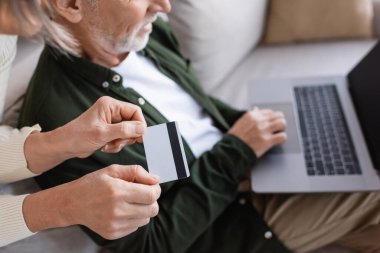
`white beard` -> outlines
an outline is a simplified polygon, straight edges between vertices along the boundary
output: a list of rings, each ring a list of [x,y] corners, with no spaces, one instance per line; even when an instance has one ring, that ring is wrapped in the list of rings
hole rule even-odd
[[[141,33],[141,31],[146,24],[153,23],[157,18],[157,13],[146,18],[133,30],[131,34],[120,40],[115,42],[115,39],[113,35],[108,33],[105,31],[99,29],[97,24],[101,23],[101,21],[94,22],[92,26],[92,30],[93,34],[96,34],[97,39],[104,49],[110,52],[114,52],[118,54],[130,52],[135,51],[139,51],[146,47],[147,43],[148,44],[150,32]]]
[[[156,14],[145,19],[133,30],[131,34],[115,44],[112,35],[105,35],[104,32],[101,37],[101,41],[103,41],[105,47],[109,46],[107,47],[111,46],[111,51],[113,51],[117,53],[124,53],[134,51],[139,51],[146,47],[147,44],[149,40],[149,36],[150,32],[147,32],[143,34],[140,34],[143,27],[150,23],[152,23],[156,20],[157,16]]]
[[[135,35],[129,36],[126,40],[125,42],[121,42],[116,45],[114,49],[116,52],[121,53],[129,52],[134,51],[136,52],[141,50],[146,47],[147,44],[149,40],[149,33],[147,33],[142,36],[144,37],[139,37]]]

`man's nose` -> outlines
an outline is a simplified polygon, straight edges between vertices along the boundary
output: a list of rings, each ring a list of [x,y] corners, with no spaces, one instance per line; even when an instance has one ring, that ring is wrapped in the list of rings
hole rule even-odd
[[[150,9],[151,12],[158,12],[169,13],[171,10],[171,5],[169,0],[151,0],[151,4]]]

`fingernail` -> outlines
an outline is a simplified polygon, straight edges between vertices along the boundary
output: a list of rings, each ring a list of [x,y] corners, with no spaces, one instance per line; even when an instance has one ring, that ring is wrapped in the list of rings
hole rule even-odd
[[[145,131],[145,126],[141,124],[137,124],[136,126],[135,124],[135,133],[139,135],[143,135]]]
[[[152,175],[150,176],[158,181],[160,180],[159,176],[157,175]]]

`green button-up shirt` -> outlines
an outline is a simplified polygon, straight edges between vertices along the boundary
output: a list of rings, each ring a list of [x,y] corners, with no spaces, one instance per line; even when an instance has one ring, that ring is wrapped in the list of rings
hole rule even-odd
[[[152,60],[160,71],[180,85],[193,99],[197,101],[212,118],[214,123],[225,135],[214,147],[196,159],[185,140],[184,145],[191,174],[190,178],[162,185],[162,194],[159,200],[160,212],[150,223],[128,236],[114,241],[107,241],[86,228],[82,228],[97,242],[115,252],[160,252],[164,253],[201,252],[239,253],[248,252],[267,253],[289,252],[277,238],[251,204],[249,193],[243,194],[237,192],[239,182],[249,171],[256,161],[256,155],[246,144],[235,137],[226,133],[229,128],[244,112],[234,110],[218,100],[208,96],[203,92],[187,60],[180,54],[176,40],[165,23],[159,20],[155,23],[149,44],[141,53]],[[121,75],[109,69],[92,63],[85,59],[72,56],[68,57],[57,54],[52,48],[47,47],[42,54],[38,66],[29,86],[20,120],[20,126],[39,123],[44,131],[51,130],[63,125],[84,112],[100,97],[105,95],[141,106],[148,125],[152,125],[167,122],[166,118],[146,100],[142,103],[143,95],[130,88],[123,88]],[[47,188],[67,182],[112,164],[138,164],[147,169],[143,146],[139,143],[125,148],[119,154],[108,154],[97,152],[87,159],[70,159],[52,170],[38,177],[37,181],[42,188]]]

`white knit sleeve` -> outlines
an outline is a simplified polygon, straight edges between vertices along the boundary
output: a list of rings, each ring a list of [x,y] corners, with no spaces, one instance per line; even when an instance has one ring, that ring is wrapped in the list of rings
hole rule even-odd
[[[0,247],[4,246],[11,243],[25,238],[30,236],[34,234],[28,228],[25,222],[22,208],[24,199],[28,195],[14,196],[9,196],[0,196]]]
[[[0,126],[0,183],[6,183],[36,176],[28,170],[24,152],[24,144],[27,137],[30,133],[36,130],[41,130],[38,126],[31,128],[24,128],[19,130],[4,126]],[[25,223],[22,208],[24,199],[28,195],[20,196],[0,196],[0,247],[25,238],[33,234],[28,228]],[[16,37],[6,36],[0,35],[0,122],[2,117],[4,103],[10,68],[16,52]]]
[[[16,41],[17,43],[17,36],[0,35],[0,121],[1,121],[3,114],[3,109],[5,102],[5,98],[7,90],[8,82],[13,60],[14,60],[16,54],[17,48]]]
[[[34,131],[39,131],[42,129],[37,125],[33,127],[25,127],[20,130],[5,126],[0,126],[0,183],[8,183],[32,177],[37,175],[33,173],[27,168],[27,163],[24,152],[24,144],[27,137]]]

